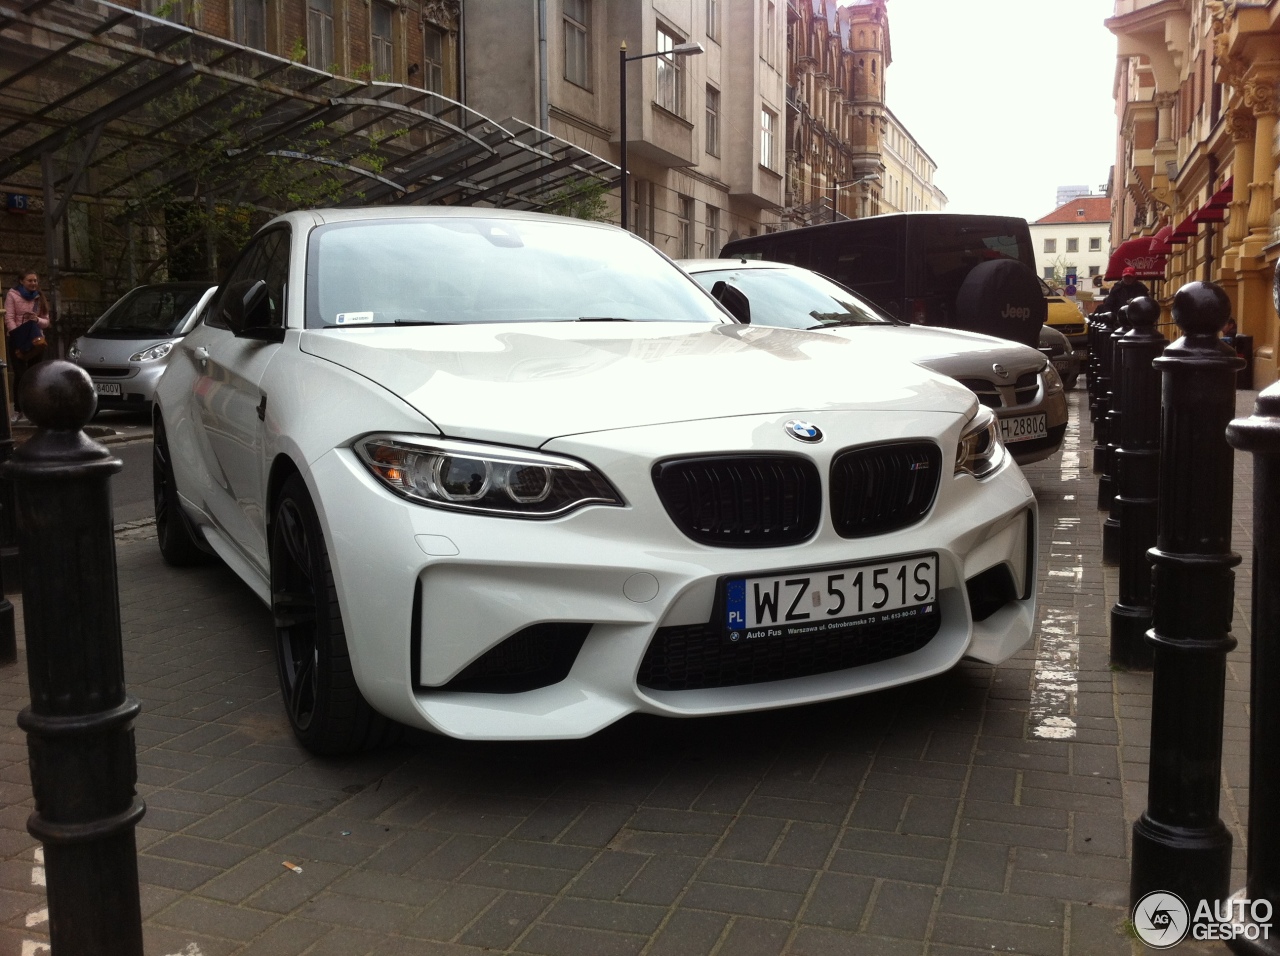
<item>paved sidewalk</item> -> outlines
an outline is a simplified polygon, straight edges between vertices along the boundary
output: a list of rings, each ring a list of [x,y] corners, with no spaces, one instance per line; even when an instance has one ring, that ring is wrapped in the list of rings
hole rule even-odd
[[[633,717],[587,740],[530,744],[468,743],[423,735],[395,749],[341,762],[314,759],[294,745],[277,698],[269,615],[256,598],[221,565],[178,572],[163,565],[146,524],[121,530],[117,546],[128,683],[144,707],[136,728],[141,793],[149,808],[138,831],[147,956],[327,956],[513,953],[564,956],[831,956],[1013,952],[1046,956],[1141,953],[1126,932],[1129,826],[1144,807],[1150,675],[1117,673],[1108,667],[1108,623],[1117,573],[1102,566],[1091,436],[1083,392],[1075,392],[1064,454],[1026,470],[1041,503],[1040,625],[1034,644],[999,669],[966,662],[944,676],[886,693],[809,708],[693,722]],[[0,673],[0,954],[47,953],[41,852],[24,827],[31,804],[25,741],[14,720],[28,699],[24,657]],[[1235,887],[1243,885],[1243,823],[1246,816],[1250,461],[1237,456],[1238,650],[1230,656],[1222,815],[1237,839]],[[1183,944],[1179,951],[1225,953],[1224,946]],[[1251,412],[1255,393],[1240,393],[1242,415]]]

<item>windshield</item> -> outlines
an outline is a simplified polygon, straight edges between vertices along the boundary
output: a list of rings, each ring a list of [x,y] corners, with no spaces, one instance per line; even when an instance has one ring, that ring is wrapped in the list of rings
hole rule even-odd
[[[208,286],[145,286],[133,290],[120,299],[90,327],[89,335],[119,335],[160,336],[171,335],[208,289]]]
[[[750,306],[750,324],[798,329],[811,329],[834,325],[894,325],[894,321],[855,294],[819,275],[805,270],[744,268],[698,272],[692,277],[714,295],[717,282],[722,282],[744,294]]]
[[[650,246],[621,230],[588,226],[570,219],[541,220],[445,217],[336,223],[321,227],[312,234],[308,263],[307,328],[410,324],[463,324],[584,321],[629,321],[728,322],[728,318],[677,269]]]

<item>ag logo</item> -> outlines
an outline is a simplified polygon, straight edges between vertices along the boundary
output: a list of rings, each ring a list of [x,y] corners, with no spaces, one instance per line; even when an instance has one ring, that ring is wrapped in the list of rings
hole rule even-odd
[[[1161,950],[1174,947],[1186,937],[1189,926],[1189,912],[1185,903],[1175,894],[1164,891],[1154,891],[1145,895],[1135,905],[1131,916],[1135,931],[1140,940],[1153,949]]]

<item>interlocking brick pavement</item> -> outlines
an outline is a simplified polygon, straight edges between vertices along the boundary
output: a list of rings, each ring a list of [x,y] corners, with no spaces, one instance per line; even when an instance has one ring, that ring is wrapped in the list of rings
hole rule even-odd
[[[512,953],[554,956],[832,956],[977,953],[1126,954],[1142,950],[1126,933],[1129,827],[1144,807],[1151,675],[1110,669],[1107,630],[1118,575],[1102,565],[1092,446],[1083,393],[1074,393],[1067,445],[1061,455],[1026,469],[1041,505],[1039,627],[1033,644],[999,669],[968,662],[934,679],[872,696],[787,711],[686,721],[633,717],[585,741],[475,744],[417,734],[399,747],[352,759],[322,761],[295,745],[278,701],[269,616],[251,592],[220,564],[180,571],[163,565],[146,522],[117,529],[117,549],[128,684],[143,706],[136,724],[140,791],[149,808],[137,831],[148,956],[327,956]],[[0,672],[0,954],[34,956],[48,951],[40,849],[24,828],[31,804],[25,742],[15,717],[28,700],[24,657]],[[1237,839],[1234,886],[1243,886],[1243,826],[1247,811],[1249,459],[1237,456],[1237,547],[1246,557],[1238,574],[1236,628],[1242,647],[1229,657],[1222,814]],[[1253,393],[1241,393],[1241,414],[1252,410]]]

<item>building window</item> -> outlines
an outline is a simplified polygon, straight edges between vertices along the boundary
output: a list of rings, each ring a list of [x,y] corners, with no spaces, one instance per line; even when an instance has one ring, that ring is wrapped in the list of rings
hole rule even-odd
[[[1047,280],[1052,280],[1055,276],[1055,268],[1052,266],[1043,267],[1043,277]]]
[[[1077,238],[1068,238],[1066,241],[1066,253],[1077,253],[1079,244]]]
[[[265,0],[235,0],[232,11],[233,21],[233,40],[245,46],[262,50],[266,50],[266,23]]]
[[[381,80],[389,80],[394,76],[393,9],[386,4],[375,2],[371,8],[371,45],[374,79]]]
[[[718,0],[706,0],[706,33],[709,39],[719,40],[719,9]]]
[[[329,71],[337,64],[334,58],[334,33],[333,0],[308,0],[307,29],[307,64],[322,70]]]
[[[1089,238],[1089,252],[1097,252],[1101,251],[1101,238],[1097,237]]]
[[[766,108],[762,108],[761,115],[761,124],[760,147],[761,152],[760,161],[762,165],[771,170],[775,169],[774,152],[774,147],[776,124],[776,115]]]
[[[692,232],[693,228],[694,202],[692,198],[682,195],[678,197],[679,206],[678,211],[677,244],[680,258],[692,258],[693,254]]]
[[[431,25],[423,25],[424,45],[423,86],[426,90],[438,93],[444,93],[444,63],[445,39],[443,31]]]
[[[590,33],[590,0],[564,0],[564,78],[575,85],[590,89],[589,37]]]
[[[720,153],[720,92],[709,85],[706,89],[706,152],[710,155],[719,157]]]
[[[771,0],[764,5],[763,41],[765,60],[771,65],[775,63],[777,50],[776,33],[775,25],[777,20],[775,3]]]
[[[684,41],[659,27],[657,31],[657,48],[660,55],[656,58],[657,76],[657,94],[656,101],[658,105],[680,116],[684,116],[684,74],[683,57],[671,55],[673,48]]]
[[[1046,238],[1044,241],[1044,245],[1043,249],[1044,253],[1056,253],[1056,239],[1052,239]]]
[[[718,207],[706,205],[706,222],[704,242],[704,255],[710,259],[718,256],[720,249],[719,237],[720,233],[720,211]]]
[[[1088,277],[1094,277],[1100,274],[1100,266],[1089,266],[1088,269]]]

